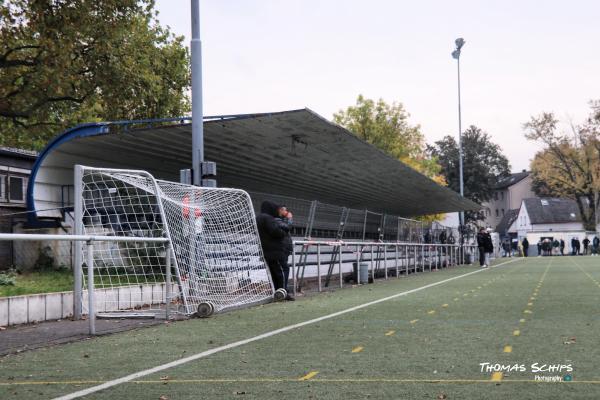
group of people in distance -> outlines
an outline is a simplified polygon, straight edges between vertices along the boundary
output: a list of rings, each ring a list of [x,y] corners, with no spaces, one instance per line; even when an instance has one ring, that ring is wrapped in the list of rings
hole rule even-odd
[[[571,244],[569,253],[572,255],[587,255],[598,256],[600,253],[600,239],[597,235],[591,240],[586,236],[581,242],[578,237],[573,237],[571,240]],[[540,239],[537,244],[538,256],[565,255],[565,250],[566,244],[564,240],[546,238],[544,239]],[[528,249],[528,243],[527,248],[523,242],[524,255],[527,256],[526,248]]]
[[[600,253],[600,238],[596,234],[591,240],[586,236],[581,242],[578,237],[572,237],[569,254],[574,255],[585,255],[598,256]],[[477,238],[477,243],[479,251],[479,259],[481,268],[489,266],[489,255],[493,253],[494,249],[489,229],[480,228]],[[537,256],[565,255],[566,242],[562,239],[541,238],[537,244]],[[515,247],[507,238],[500,244],[503,251],[503,256],[508,257],[512,256]],[[528,258],[530,245],[526,236],[521,242],[522,255]],[[515,245],[518,243],[515,239]]]

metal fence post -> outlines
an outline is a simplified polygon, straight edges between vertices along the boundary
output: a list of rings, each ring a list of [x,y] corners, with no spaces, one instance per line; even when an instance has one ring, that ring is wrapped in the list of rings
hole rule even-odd
[[[171,295],[172,297],[171,290],[171,258],[172,254],[171,253],[171,246],[167,244],[166,249],[165,262],[165,266],[166,270],[165,277],[166,284],[165,289],[165,317],[168,321],[170,317],[170,311]]]
[[[383,248],[384,246],[384,265],[385,273],[384,271],[385,278],[387,281],[388,277],[387,258],[387,247],[384,243]]]
[[[297,288],[296,290],[297,285],[296,266],[296,253],[295,249],[296,247],[294,242],[293,241],[292,262],[292,267],[293,287],[293,293],[295,297],[297,293]]]
[[[398,245],[396,242],[395,247],[395,267],[397,280],[399,277],[399,272],[398,257],[398,253],[399,247],[398,249]]]
[[[343,288],[343,282],[342,263],[342,246],[340,243],[339,248],[339,287],[342,288]]]
[[[321,247],[319,243],[317,246],[317,265],[318,285],[318,291],[320,292],[322,291],[321,280]]]
[[[356,283],[359,284],[360,284],[360,268],[361,256],[361,252],[358,244],[356,247]]]
[[[95,335],[96,333],[95,321],[96,315],[95,316],[94,291],[94,247],[92,241],[88,241],[86,246],[87,254],[87,258],[86,262],[87,266],[88,290],[88,309],[89,331],[89,335]]]
[[[370,245],[371,265],[371,269],[372,277],[373,282],[375,282],[375,272],[374,257],[373,244]]]
[[[82,270],[83,258],[82,243],[74,240],[73,271],[74,282],[73,287],[73,318],[79,321],[82,317],[82,311],[83,281]],[[76,235],[83,235],[83,221],[82,217],[83,205],[82,193],[83,177],[83,167],[80,165],[75,165],[74,170],[74,233]]]

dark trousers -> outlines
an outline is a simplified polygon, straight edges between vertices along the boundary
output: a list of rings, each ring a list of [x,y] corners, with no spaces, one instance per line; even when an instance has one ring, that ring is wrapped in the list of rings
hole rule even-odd
[[[485,263],[485,251],[484,247],[479,247],[479,260],[480,266],[483,266]]]
[[[273,283],[275,290],[282,288],[287,290],[287,286],[289,275],[289,266],[287,262],[287,256],[286,258],[271,260],[266,260],[272,277]]]
[[[523,247],[523,251],[524,257],[528,257],[528,247]]]

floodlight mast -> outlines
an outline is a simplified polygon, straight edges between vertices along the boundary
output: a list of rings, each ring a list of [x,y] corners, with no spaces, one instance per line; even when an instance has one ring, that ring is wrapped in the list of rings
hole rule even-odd
[[[458,106],[459,148],[459,179],[460,195],[464,197],[463,160],[462,133],[461,108],[461,96],[460,73],[460,61],[461,49],[466,42],[463,38],[457,38],[455,41],[456,49],[452,53],[452,57],[457,60],[458,93]],[[464,212],[461,211],[459,215],[460,220],[459,222],[461,229],[461,231],[464,226]]]
[[[192,169],[193,185],[201,185],[202,174],[199,167],[204,160],[203,116],[202,91],[202,61],[200,31],[200,0],[191,0],[191,25],[192,29],[191,50],[192,99]]]

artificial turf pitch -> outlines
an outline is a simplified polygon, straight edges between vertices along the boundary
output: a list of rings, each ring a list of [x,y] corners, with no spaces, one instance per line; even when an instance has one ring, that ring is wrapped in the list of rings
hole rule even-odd
[[[115,399],[195,399],[226,398],[253,399],[357,399],[369,398],[412,399],[560,399],[600,397],[600,259],[591,257],[544,257],[519,260],[489,269],[233,348],[91,394],[84,398]],[[0,399],[51,398],[73,392],[240,340],[478,270],[475,265],[413,275],[299,299],[295,302],[278,303],[222,314],[209,319],[182,321],[4,357],[0,361]],[[520,367],[500,374],[482,370],[482,363]],[[531,366],[536,363],[540,368],[544,365],[572,366],[573,370],[535,372]],[[541,379],[564,379],[559,383],[535,381]]]

